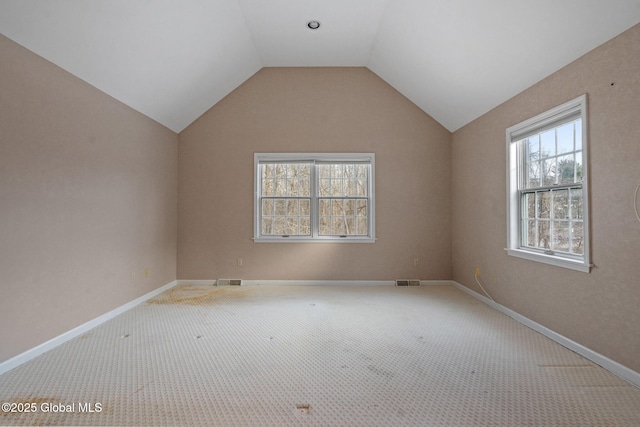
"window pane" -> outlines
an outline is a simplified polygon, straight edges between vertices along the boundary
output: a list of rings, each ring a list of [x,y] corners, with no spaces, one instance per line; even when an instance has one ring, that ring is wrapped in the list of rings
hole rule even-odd
[[[356,233],[355,218],[353,217],[346,217],[344,222],[345,226],[344,230],[345,230],[344,234],[347,235],[354,235],[358,233]]]
[[[273,233],[273,220],[270,216],[269,218],[263,218],[261,222],[261,233],[264,235],[272,235]]]
[[[310,180],[307,178],[299,180],[299,195],[303,197],[310,197],[311,195],[310,184]]]
[[[357,195],[357,191],[356,190],[357,186],[355,180],[350,179],[347,181],[345,181],[345,189],[344,187],[345,196],[349,197],[353,197]]]
[[[535,247],[536,241],[536,235],[537,225],[536,227],[537,222],[534,220],[524,220],[523,223],[523,228],[524,232],[522,238],[522,245],[524,246]]]
[[[328,217],[323,217],[325,216],[319,218],[319,234],[322,235],[329,235],[331,230],[330,225],[330,218]]]
[[[276,235],[282,235],[286,234],[287,224],[286,218],[282,217],[278,217],[274,218],[274,223],[273,234]]]
[[[343,211],[342,200],[332,200],[331,207],[331,214],[334,215],[343,215]]]
[[[279,197],[286,196],[287,194],[287,181],[284,179],[276,179],[275,182],[275,191],[274,195]]]
[[[561,184],[571,183],[575,182],[575,165],[574,154],[558,157],[557,162],[557,167],[558,183]]]
[[[572,219],[583,219],[583,204],[582,189],[570,189],[571,199],[571,213]]]
[[[317,167],[318,172],[318,178],[323,179],[327,179],[331,177],[331,165],[323,164],[322,164]]]
[[[320,197],[328,197],[332,196],[332,192],[331,181],[330,179],[320,179],[319,181],[319,185],[318,192]]]
[[[525,139],[527,149],[526,150],[530,159],[534,161],[540,160],[540,152],[539,154],[540,146],[540,140],[539,135],[534,135]]]
[[[321,216],[320,221],[320,235],[368,235],[367,200],[339,199],[319,199],[319,207]]]
[[[537,207],[537,218],[550,218],[550,191],[545,191],[536,193]]]
[[[582,124],[581,119],[579,119],[574,122],[575,124],[575,142],[576,150],[582,150]]]
[[[577,254],[584,254],[584,226],[582,221],[574,221],[571,225],[572,234],[571,251]]]
[[[326,199],[320,199],[319,202],[319,208],[320,216],[326,216],[330,215],[330,200]]]
[[[286,178],[290,180],[293,180],[298,178],[299,174],[299,167],[302,165],[296,164],[287,164],[286,173]]]
[[[308,236],[312,234],[311,233],[310,221],[309,217],[303,217],[301,218],[300,219],[300,235],[304,235]]]
[[[574,122],[570,122],[557,128],[556,132],[557,140],[557,148],[558,154],[568,153],[569,152],[574,151]]]
[[[356,205],[356,215],[359,216],[367,216],[368,214],[367,204],[367,200],[357,200]]]
[[[537,224],[537,243],[535,246],[539,248],[548,249],[550,248],[550,226],[549,228],[550,223],[549,221],[539,220]]]
[[[285,199],[275,199],[274,202],[275,211],[274,214],[279,216],[283,216],[286,215],[287,210],[287,204]]]
[[[332,179],[331,182],[331,192],[332,196],[337,197],[342,197],[344,196],[343,187],[343,180],[336,179]]]
[[[274,204],[272,199],[265,199],[267,200],[262,200],[262,214],[263,216],[268,215],[273,215]]]
[[[310,216],[310,200],[308,199],[303,199],[301,200],[300,201],[300,215],[303,216]]]
[[[355,234],[362,235],[367,235],[368,233],[368,219],[365,217],[358,217],[356,221],[357,227],[357,233]]]
[[[331,234],[334,235],[340,235],[345,234],[344,229],[344,223],[343,218],[334,218],[336,217],[332,218],[332,222]]]
[[[542,169],[541,174],[542,172],[542,185],[547,186],[556,184],[556,158],[550,158],[542,161],[541,163]]]
[[[262,195],[265,196],[274,196],[275,194],[275,180],[273,179],[264,179],[262,182]]]
[[[531,188],[540,186],[540,168],[539,135],[534,135],[524,140],[525,158],[524,157],[525,175],[524,173],[525,179],[524,188]]]
[[[356,196],[359,197],[367,197],[368,195],[368,181],[365,177],[365,179],[358,179],[357,182],[357,191]]]
[[[275,168],[274,165],[270,164],[264,164],[260,166],[262,171],[261,174],[262,179],[271,178],[275,177],[275,171],[274,173]]]
[[[553,245],[552,249],[558,251],[569,252],[570,248],[569,221],[554,221],[553,240]]]
[[[348,165],[344,165],[344,178],[346,179],[350,179],[354,178],[355,172],[355,165],[351,164],[346,164]]]
[[[568,190],[557,190],[552,192],[553,196],[553,209],[554,219],[569,219],[569,199]]]
[[[525,194],[524,195],[524,207],[522,212],[524,218],[535,218],[535,197],[536,197],[535,193],[527,193]]]
[[[294,197],[298,196],[299,192],[299,184],[298,180],[290,180],[288,181],[287,182],[287,186],[288,186],[286,195],[290,197]]]
[[[299,201],[297,200],[287,200],[287,215],[290,216],[297,216],[299,213]]]
[[[310,186],[309,182],[310,176],[310,164],[296,163],[285,163],[281,164],[261,164],[261,194],[265,197],[281,197],[310,196]]]
[[[556,155],[555,138],[555,130],[551,129],[540,134],[540,143],[541,157],[544,158],[554,156]]]
[[[524,188],[534,188],[540,186],[540,162],[536,161],[532,161],[525,164],[526,171],[525,174],[526,180]]]
[[[348,216],[355,216],[355,200],[345,200],[344,203],[344,214]]]
[[[285,232],[285,234],[290,235],[297,235],[298,233],[298,222],[300,220],[296,217],[288,217],[287,220],[287,226]]]
[[[576,182],[581,182],[583,181],[583,177],[582,152],[579,152],[575,154],[576,179]]]

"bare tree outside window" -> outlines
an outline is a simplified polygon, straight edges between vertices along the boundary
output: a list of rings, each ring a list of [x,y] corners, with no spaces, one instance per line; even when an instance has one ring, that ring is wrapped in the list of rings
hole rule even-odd
[[[368,190],[368,166],[360,164],[319,164],[318,169],[319,183],[318,187],[319,203],[319,235],[366,235],[368,231],[368,210],[367,206]]]
[[[374,241],[372,218],[372,192],[373,154],[346,154],[312,155],[307,159],[303,154],[296,160],[296,155],[256,154],[256,220],[257,240],[271,240],[277,237],[289,238],[293,240],[337,239],[350,238],[362,241]]]
[[[310,212],[311,192],[310,180],[311,176],[310,169],[311,165],[303,163],[277,163],[261,165],[261,189],[262,193],[261,208],[261,231],[263,235],[310,235]]]
[[[512,256],[588,273],[592,266],[590,261],[588,168],[587,107],[587,95],[585,94],[506,128],[507,175],[507,253]]]
[[[521,210],[523,233],[522,246],[575,254],[583,254],[583,230],[582,173],[581,118],[562,125],[528,137],[518,143],[523,145],[525,156],[525,176],[523,188],[521,192],[523,206]]]

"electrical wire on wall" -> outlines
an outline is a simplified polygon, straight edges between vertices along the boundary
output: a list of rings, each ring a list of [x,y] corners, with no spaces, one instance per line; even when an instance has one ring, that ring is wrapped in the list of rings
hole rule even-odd
[[[635,191],[634,200],[634,209],[637,220],[640,222],[640,214],[638,208],[638,196],[640,188],[640,184],[636,187]]]
[[[484,293],[490,300],[495,302],[493,298],[490,295],[485,289],[482,285],[479,280],[479,272],[480,271],[476,270],[475,277],[475,279],[477,283]]]

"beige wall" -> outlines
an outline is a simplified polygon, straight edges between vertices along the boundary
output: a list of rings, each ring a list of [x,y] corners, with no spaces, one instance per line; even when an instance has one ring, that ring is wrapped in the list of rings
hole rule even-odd
[[[0,35],[0,186],[0,349],[0,362],[12,357],[174,280],[176,275],[177,185],[177,135]],[[145,267],[150,267],[151,277],[144,279]],[[136,280],[132,283],[130,275],[136,273]]]
[[[299,280],[391,280],[397,278],[447,279],[451,277],[450,242],[450,133],[369,70],[362,68],[264,68],[205,114],[180,134],[179,161],[179,214],[178,279],[208,279],[225,278]],[[376,156],[376,228],[378,240],[375,244],[313,243],[253,243],[253,152],[374,152]],[[244,267],[237,267],[237,258],[244,258]],[[419,258],[419,267],[413,267],[413,258]]]
[[[496,301],[585,346],[640,372],[640,223],[636,220],[633,205],[634,190],[640,182],[640,25],[598,48],[454,133],[452,149],[452,215],[453,272],[455,280],[479,292],[474,280],[474,269],[479,266],[485,287]],[[584,93],[588,94],[588,126],[589,134],[592,253],[592,261],[595,265],[590,275],[507,256],[504,250],[506,243],[506,177],[505,128],[578,96]]]

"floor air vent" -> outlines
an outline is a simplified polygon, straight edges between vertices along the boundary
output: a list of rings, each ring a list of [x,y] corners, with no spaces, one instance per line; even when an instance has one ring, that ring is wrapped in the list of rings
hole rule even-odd
[[[416,279],[400,279],[396,280],[396,286],[420,286],[420,280]]]
[[[216,284],[218,286],[241,286],[242,284],[242,280],[240,279],[217,279]]]

